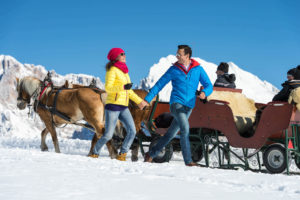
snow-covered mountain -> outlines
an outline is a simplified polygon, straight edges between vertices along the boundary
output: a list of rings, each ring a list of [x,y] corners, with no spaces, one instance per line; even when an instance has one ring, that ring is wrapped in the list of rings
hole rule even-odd
[[[234,73],[236,76],[236,84],[237,88],[242,89],[244,94],[249,98],[255,100],[255,102],[266,103],[271,101],[273,97],[278,91],[278,89],[267,81],[262,81],[256,76],[248,72],[243,70],[236,65],[232,62],[229,62],[229,73]],[[140,88],[148,89],[152,87],[157,81],[168,69],[171,65],[177,61],[177,59],[173,54],[168,56],[160,59],[158,63],[153,65],[150,69],[148,76],[142,80],[140,84]],[[206,72],[210,78],[211,82],[214,83],[217,77],[216,74],[217,65],[213,63],[208,62],[199,58],[193,58],[201,64]],[[161,101],[169,101],[170,94],[172,87],[170,82],[165,87],[159,94]],[[199,86],[200,89],[200,83]]]
[[[33,76],[38,78],[42,80],[47,74],[47,70],[43,66],[39,65],[27,64],[23,64],[19,62],[13,57],[4,55],[0,55],[0,121],[1,119],[0,128],[0,135],[12,134],[19,137],[38,136],[44,126],[39,117],[32,112],[28,116],[28,108],[22,111],[16,108],[16,102],[17,95],[16,88],[16,77],[21,78],[28,76]],[[89,85],[93,78],[96,80],[96,85],[100,88],[104,88],[103,84],[99,78],[87,75],[81,74],[68,74],[64,76],[58,74],[52,69],[52,79],[55,85],[63,85],[66,79],[67,80],[72,83],[82,84],[85,85]],[[73,126],[69,126],[63,129],[58,129],[58,135],[65,137],[78,137],[78,133],[80,135],[84,132],[86,133],[82,135],[90,135],[87,130],[84,130],[80,127]]]
[[[27,76],[35,76],[42,80],[46,75],[48,69],[40,65],[26,64],[19,63],[14,57],[4,55],[0,55],[0,121],[0,135],[12,134],[24,137],[31,135],[38,136],[44,126],[41,122],[38,116],[32,113],[28,116],[28,108],[22,111],[17,109],[16,104],[17,93],[16,90],[16,77],[21,78]],[[230,73],[235,73],[237,78],[236,82],[237,88],[243,89],[243,93],[257,102],[265,103],[271,100],[274,95],[278,90],[272,85],[266,81],[262,81],[256,76],[241,69],[233,63],[230,63]],[[151,88],[167,69],[176,61],[176,57],[174,55],[170,55],[165,58],[161,58],[158,63],[153,65],[150,69],[148,76],[141,81],[139,88],[147,89]],[[92,76],[81,74],[68,74],[64,76],[58,74],[52,70],[52,75],[55,85],[62,85],[67,80],[73,83],[77,83],[85,85],[89,85],[92,79],[95,78],[99,88],[104,88],[103,82],[98,78]],[[69,126],[63,129],[58,129],[58,135],[66,138],[83,137],[82,135],[89,135],[87,130],[84,130],[80,127]],[[205,61],[199,58],[194,58],[202,65],[209,76],[213,83],[217,77],[215,73],[217,65]],[[169,99],[171,88],[171,84],[168,84],[160,93],[160,99],[167,102]]]

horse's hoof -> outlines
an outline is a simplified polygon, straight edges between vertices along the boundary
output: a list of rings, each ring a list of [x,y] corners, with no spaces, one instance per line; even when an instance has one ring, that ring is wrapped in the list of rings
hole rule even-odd
[[[131,156],[132,163],[133,162],[134,162],[138,161],[138,157],[136,156]]]
[[[48,151],[48,148],[41,148],[41,151],[46,152],[44,151]]]
[[[116,159],[117,157],[117,153],[116,155],[112,155],[111,158],[112,159]]]

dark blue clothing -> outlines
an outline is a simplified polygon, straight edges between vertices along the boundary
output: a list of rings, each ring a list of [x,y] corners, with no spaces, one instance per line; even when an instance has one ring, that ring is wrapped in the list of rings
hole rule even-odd
[[[127,108],[129,107],[121,105],[113,104],[106,104],[105,107],[105,109],[113,111],[121,111],[126,109]]]
[[[290,81],[285,81],[282,85],[283,88],[282,88],[280,92],[273,97],[273,101],[280,101],[287,102],[290,94],[292,90],[298,87],[300,87],[300,80],[292,80]]]

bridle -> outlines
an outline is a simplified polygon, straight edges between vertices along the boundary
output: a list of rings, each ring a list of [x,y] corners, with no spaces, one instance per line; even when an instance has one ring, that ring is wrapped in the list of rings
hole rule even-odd
[[[27,93],[29,97],[27,99],[23,98],[23,92],[24,88],[23,86],[23,82],[19,85],[18,92],[18,96],[17,100],[19,101],[26,102],[29,109],[29,113],[27,114],[30,114],[30,107],[34,106],[31,104],[31,100],[32,98],[35,106],[34,110],[36,111],[36,107],[38,106],[38,103],[46,90],[49,87],[53,88],[53,84],[52,81],[49,82],[45,80],[42,82],[41,82],[39,87],[37,87],[35,91],[30,95],[29,95],[27,91]]]
[[[25,103],[30,104],[31,99],[36,92],[38,90],[34,90],[36,91],[30,96],[31,95],[27,95],[30,97],[28,99],[24,99],[22,94],[23,92],[23,82],[21,82],[21,84],[19,86],[18,91],[18,95],[17,100],[20,101],[27,102]]]

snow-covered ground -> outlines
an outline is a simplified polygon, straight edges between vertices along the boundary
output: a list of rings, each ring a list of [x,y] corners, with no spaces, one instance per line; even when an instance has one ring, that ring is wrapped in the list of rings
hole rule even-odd
[[[252,199],[279,199],[300,199],[300,175],[273,175],[240,170],[227,170],[193,167],[185,167],[180,154],[176,154],[170,163],[159,164],[151,163],[143,163],[141,157],[138,162],[111,160],[108,156],[108,152],[104,149],[101,157],[97,159],[86,157],[90,144],[89,140],[59,139],[62,153],[58,154],[54,152],[51,140],[48,136],[49,152],[41,152],[39,148],[40,137],[36,136],[24,139],[9,137],[0,137],[0,199],[25,200],[79,199],[108,199],[112,200],[131,199],[187,199]]]
[[[128,161],[123,162],[109,159],[106,147],[102,152],[101,157],[97,159],[86,157],[90,147],[91,133],[79,127],[69,126],[63,129],[58,129],[58,134],[61,154],[54,153],[53,145],[49,134],[47,140],[49,152],[40,152],[40,131],[44,128],[39,118],[32,113],[27,117],[28,110],[19,111],[16,107],[15,77],[21,77],[33,75],[42,79],[48,71],[42,66],[36,66],[29,64],[21,64],[15,59],[9,56],[0,55],[0,173],[0,200],[30,200],[41,199],[46,200],[73,199],[107,199],[111,200],[120,199],[140,200],[145,199],[231,199],[300,199],[300,170],[292,163],[290,169],[297,174],[288,176],[283,174],[275,175],[241,170],[223,170],[214,168],[194,168],[185,167],[180,153],[175,153],[170,163],[159,164],[151,163],[143,163],[141,156],[138,162],[131,162],[129,152]],[[240,69],[234,63],[230,63],[230,73],[236,73],[237,79],[237,87],[242,88],[245,94],[259,102],[268,102],[278,90],[268,82],[259,80],[256,76]],[[150,88],[174,60],[175,56],[170,55],[151,67],[149,74],[140,84],[141,88]],[[71,74],[63,76],[54,73],[53,78],[56,84],[61,84],[66,80],[81,84],[88,85],[94,76],[78,75]],[[203,65],[213,83],[215,79],[216,65],[197,58],[196,59]],[[160,98],[167,100],[171,88],[167,85]],[[97,86],[103,87],[101,80],[97,78]]]

